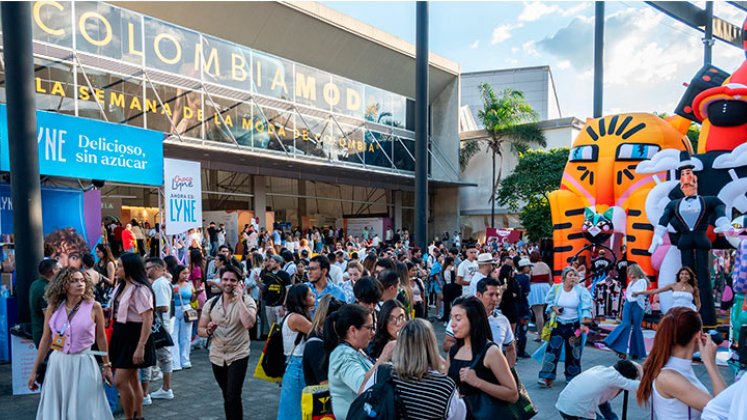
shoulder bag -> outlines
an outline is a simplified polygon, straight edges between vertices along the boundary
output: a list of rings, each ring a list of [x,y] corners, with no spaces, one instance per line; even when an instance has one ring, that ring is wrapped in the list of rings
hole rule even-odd
[[[174,345],[173,339],[166,329],[163,320],[163,316],[161,312],[155,312],[153,323],[151,329],[151,334],[155,348],[158,349],[165,347],[169,347]]]
[[[193,322],[198,321],[199,317],[197,310],[196,310],[191,307],[188,309],[184,309],[183,316],[184,314],[184,321],[187,322]],[[183,307],[185,306],[180,290],[178,293],[181,306]]]
[[[483,392],[478,392],[464,397],[468,412],[468,418],[479,419],[500,419],[527,420],[532,418],[538,413],[532,402],[526,389],[520,381],[515,370],[512,367],[511,372],[516,383],[519,396],[516,402],[512,403],[499,400]],[[470,366],[470,369],[476,369],[483,361],[489,348],[496,343],[489,341]]]

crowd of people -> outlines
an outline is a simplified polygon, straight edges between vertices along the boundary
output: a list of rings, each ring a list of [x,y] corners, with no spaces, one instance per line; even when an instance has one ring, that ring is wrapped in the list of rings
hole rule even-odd
[[[238,252],[214,236],[220,229],[210,222],[206,242],[195,236],[181,261],[178,254],[164,257],[134,251],[150,248],[147,243],[123,241],[115,251],[105,244],[63,268],[56,259],[44,259],[39,265],[40,278],[31,286],[32,331],[39,350],[28,384],[33,389],[43,386],[37,419],[113,418],[103,384],[115,386],[126,419],[144,419],[143,407],[157,399],[174,400],[173,373],[192,367],[192,348],[207,347],[214,378],[223,396],[226,419],[244,419],[241,395],[249,364],[250,341],[267,339],[276,324],[286,365],[280,379],[278,419],[301,419],[304,388],[311,385],[326,386],[335,419],[361,417],[359,399],[388,385],[396,390],[397,407],[411,419],[451,419],[478,418],[531,401],[523,382],[536,380],[543,387],[553,387],[561,360],[567,385],[557,400],[558,415],[565,419],[617,419],[608,403],[624,390],[635,394],[639,404],[649,406],[653,417],[663,419],[747,419],[747,381],[741,380],[728,388],[715,365],[716,344],[703,332],[697,309],[699,298],[693,272],[684,268],[671,290],[684,294],[659,323],[653,349],[647,356],[640,325],[647,295],[665,290],[653,289],[638,265],[627,267],[628,281],[621,325],[604,342],[622,358],[613,366],[582,367],[582,356],[589,328],[593,328],[592,298],[577,265],[563,268],[559,284],[552,281],[552,271],[534,244],[487,246],[446,233],[423,250],[410,245],[407,230],[388,233],[374,245],[377,234],[367,230],[365,237],[345,236],[341,230],[321,229],[284,233],[248,226],[243,230]],[[536,378],[520,378],[514,368],[528,358],[528,340],[544,341],[538,352],[541,364]],[[698,352],[713,385],[711,390],[704,387],[692,370],[693,353]],[[447,328],[443,343],[437,343],[434,322]],[[162,376],[162,387],[150,391],[149,382]]]

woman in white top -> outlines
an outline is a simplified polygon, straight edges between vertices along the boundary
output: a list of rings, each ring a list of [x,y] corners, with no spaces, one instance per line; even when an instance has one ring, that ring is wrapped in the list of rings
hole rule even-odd
[[[650,404],[652,419],[667,420],[677,420],[682,419],[699,420],[703,409],[712,398],[706,387],[702,384],[695,374],[692,367],[692,356],[695,351],[699,352],[713,386],[713,394],[718,395],[726,386],[715,361],[717,347],[708,335],[702,333],[702,322],[698,313],[688,308],[678,307],[670,310],[659,322],[652,350],[643,366],[643,375],[637,394],[638,405]]]
[[[277,416],[278,420],[301,420],[301,399],[302,391],[305,385],[302,360],[306,336],[310,333],[312,326],[310,315],[315,305],[315,297],[308,285],[304,284],[297,284],[292,286],[288,292],[285,305],[288,313],[285,318],[281,328],[283,340],[283,347],[287,362],[285,372],[283,376],[279,407]]]
[[[627,274],[630,281],[626,290],[626,302],[623,308],[622,321],[612,333],[608,335],[604,342],[606,346],[616,352],[621,359],[625,359],[628,354],[634,359],[642,358],[646,356],[646,351],[643,336],[641,324],[644,314],[645,302],[646,297],[640,294],[634,297],[635,292],[643,292],[648,288],[649,282],[642,269],[638,264],[630,264],[627,269]]]
[[[633,293],[633,297],[637,297],[640,295],[650,295],[670,291],[672,292],[672,308],[679,307],[684,307],[689,308],[695,311],[699,311],[701,305],[698,286],[697,285],[696,276],[692,269],[688,267],[682,267],[678,272],[676,276],[677,282],[665,286],[654,290]]]

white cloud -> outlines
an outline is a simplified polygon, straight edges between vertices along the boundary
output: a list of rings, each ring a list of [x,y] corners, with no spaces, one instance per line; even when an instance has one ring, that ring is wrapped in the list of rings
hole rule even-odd
[[[571,64],[569,60],[560,60],[557,64],[557,68],[563,70],[567,69],[571,67]]]
[[[561,16],[566,17],[576,16],[581,12],[589,8],[593,4],[590,2],[579,2],[576,6],[566,9],[560,11]]]
[[[526,41],[528,42],[523,43],[521,48],[525,53],[527,56],[536,57],[540,57],[541,55],[537,49],[536,44],[534,41]]]
[[[519,23],[514,25],[510,24],[505,24],[497,26],[493,31],[491,37],[491,44],[495,45],[510,39],[512,35],[511,32],[515,29],[523,27],[523,23]]]
[[[469,47],[471,49],[475,49],[479,47],[479,43],[480,43],[479,39],[471,43]]]
[[[530,22],[538,20],[544,16],[549,14],[556,13],[560,11],[560,7],[556,5],[549,6],[539,1],[534,1],[530,2],[523,2],[524,7],[518,18],[519,21]]]

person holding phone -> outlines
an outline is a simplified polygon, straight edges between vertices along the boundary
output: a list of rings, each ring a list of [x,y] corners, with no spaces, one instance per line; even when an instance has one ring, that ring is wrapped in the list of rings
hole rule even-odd
[[[231,264],[220,269],[221,285],[222,293],[206,302],[198,325],[198,335],[211,340],[209,356],[215,378],[223,394],[226,420],[243,419],[243,412],[241,394],[248,366],[250,339],[249,331],[256,322],[257,306],[255,301],[244,292],[243,276],[241,270]]]
[[[649,405],[652,419],[689,419],[696,420],[701,418],[701,413],[712,398],[727,388],[715,361],[717,347],[708,334],[702,333],[702,321],[700,315],[694,310],[684,307],[671,308],[659,322],[652,350],[643,366],[643,374],[636,397],[639,405]],[[713,389],[713,396],[698,378],[693,370],[692,363],[693,354],[696,350],[700,352],[701,359],[708,373]]]

